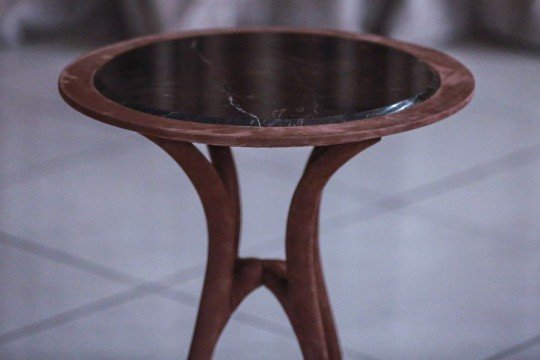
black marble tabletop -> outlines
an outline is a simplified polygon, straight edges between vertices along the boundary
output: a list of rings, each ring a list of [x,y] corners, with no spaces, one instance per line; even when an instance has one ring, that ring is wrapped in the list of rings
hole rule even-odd
[[[129,108],[167,118],[213,124],[225,124],[247,126],[298,126],[337,123],[389,114],[408,108],[430,97],[439,87],[439,77],[430,67],[410,54],[371,42],[321,35],[284,33],[237,33],[199,36],[155,43],[131,50],[112,59],[97,71],[94,77],[95,86],[104,96]]]

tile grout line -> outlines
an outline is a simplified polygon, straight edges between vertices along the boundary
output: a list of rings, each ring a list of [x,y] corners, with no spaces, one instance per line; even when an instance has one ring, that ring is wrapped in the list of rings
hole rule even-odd
[[[513,355],[515,355],[528,349],[532,347],[540,345],[540,335],[536,336],[518,344],[514,345],[495,354],[483,360],[501,360],[506,359]]]
[[[93,157],[99,160],[99,156],[109,156],[112,154],[121,154],[130,151],[134,146],[132,138],[123,137],[121,140],[109,141],[85,150],[67,155],[57,157],[32,164],[22,169],[3,174],[0,174],[0,190],[4,190],[9,188],[14,185],[18,185],[25,182],[33,180],[42,176],[46,176],[69,170],[81,165],[83,161],[90,162]]]
[[[116,283],[130,286],[136,283],[145,281],[123,272],[112,269],[95,262],[83,258],[64,251],[58,250],[42,244],[8,234],[0,230],[0,244],[6,246],[31,254],[58,264],[62,264],[82,271]]]
[[[154,281],[143,281],[130,275],[100,265],[74,255],[38,244],[25,239],[17,238],[0,231],[0,244],[14,248],[54,262],[66,265],[117,283],[128,284],[137,281],[143,282],[134,287],[78,307],[66,311],[7,332],[0,335],[0,345],[10,342],[98,313],[150,295],[155,295],[194,308],[198,307],[198,296],[187,292],[170,288],[170,286],[175,286],[200,277],[199,273],[204,267],[197,265]],[[238,309],[231,320],[282,336],[289,337],[289,332],[287,327],[265,318]],[[351,348],[343,346],[344,351],[367,360],[375,360],[375,358]]]
[[[40,320],[6,332],[0,335],[0,345],[1,345],[50,329],[76,320],[115,307],[144,296],[155,294],[166,290],[156,282],[147,282],[137,286],[74,308],[57,314],[53,316]],[[196,299],[191,299],[188,294],[181,294],[184,298],[184,302],[196,301]],[[180,273],[169,275],[160,280],[162,281],[168,278],[173,278],[184,274],[181,271]]]
[[[187,292],[170,288],[170,286],[175,286],[197,278],[204,266],[196,265],[156,281],[145,281],[120,271],[109,268],[77,256],[36,243],[10,235],[0,231],[0,245],[11,247],[47,260],[74,268],[123,285],[135,286],[121,292],[50,317],[0,335],[0,344],[2,344],[90,315],[94,312],[100,312],[112,307],[118,306],[147,295],[157,295],[176,302],[196,308],[198,304],[198,297]],[[242,317],[235,320],[251,326],[258,322],[261,328],[279,335],[288,335],[282,326],[270,320],[248,313],[237,311]],[[162,281],[171,281],[173,284],[163,284]]]
[[[508,160],[513,160],[520,159],[521,155],[526,154],[530,152],[530,147],[510,154],[501,158],[496,159],[488,163],[487,170],[485,163],[480,166],[477,165],[460,172],[444,177],[438,181],[432,182],[409,190],[401,193],[401,196],[412,193],[417,192],[421,193],[424,192],[424,199],[429,192],[424,189],[426,186],[432,191],[438,187],[433,184],[438,183],[437,185],[448,183],[448,178],[460,179],[460,187],[470,182],[471,175],[480,170],[480,176],[471,182],[477,181],[488,176],[499,173],[503,170],[508,170],[503,167],[498,166],[500,162],[504,163],[508,163]],[[374,202],[376,211],[372,210],[366,214],[368,219],[381,213],[381,208],[386,210],[386,211],[398,209],[408,206],[417,201],[409,199],[404,201],[400,199],[396,202],[396,198],[387,199],[389,198]],[[86,271],[91,270],[89,271],[100,274],[99,276],[109,276],[112,274],[103,273],[103,269],[96,272],[97,268],[92,266],[88,267],[89,263],[85,262]],[[269,240],[256,244],[258,247],[269,242]],[[443,187],[443,189],[439,189],[438,193],[449,191]],[[526,163],[530,161],[530,156],[525,157]],[[76,265],[73,262],[67,261],[67,265]],[[540,144],[531,148],[535,150],[540,147]],[[63,260],[70,259],[64,256],[60,256]],[[337,215],[338,220],[339,219],[344,217],[341,215]],[[355,223],[359,220],[355,215]],[[19,248],[25,249],[25,246],[19,246]],[[61,252],[56,251],[56,255],[61,254]],[[347,223],[342,226],[352,225]],[[350,210],[344,213],[350,214]],[[355,214],[358,210],[357,208],[354,212]],[[497,170],[493,172],[489,170]],[[272,242],[276,239],[272,238]],[[48,249],[49,251],[54,249]]]
[[[190,280],[190,278],[185,279],[185,272],[184,270],[155,281],[142,283],[134,287],[103,298],[74,308],[60,313],[45,319],[40,320],[10,331],[0,335],[0,346],[10,342],[72,322],[91,315],[111,309],[150,295],[156,295],[162,298],[174,301],[176,303],[197,309],[198,303],[198,296],[192,294],[187,292],[170,288],[160,282],[169,281],[181,283]],[[262,317],[241,311],[236,311],[232,320],[278,335],[288,337],[288,332],[282,325]]]
[[[365,188],[360,189],[371,197],[383,197],[382,199],[368,203],[369,209],[362,220],[367,220],[373,217],[389,211],[398,210],[418,203],[417,196],[422,194],[421,201],[431,197],[457,189],[521,166],[540,160],[540,143],[531,147],[519,150],[482,164],[475,165],[463,171],[451,174],[440,179],[402,192],[395,195],[387,196]],[[462,230],[465,225],[468,233],[478,236],[494,235],[499,237],[509,234],[498,230],[494,232],[486,229],[487,227],[465,217],[451,216],[454,226]],[[419,216],[441,220],[434,212],[412,207],[412,210]],[[323,235],[349,226],[358,222],[358,217],[354,223],[349,223],[337,228],[333,226],[320,234]],[[341,191],[344,187],[348,189],[349,185],[341,182],[336,194],[349,197],[350,193],[346,191]],[[266,246],[273,240],[267,240],[259,245]],[[438,221],[441,225],[449,226],[448,222]],[[457,182],[457,186],[448,186],[453,182]],[[343,215],[336,215],[334,219],[340,219]],[[488,360],[502,359],[498,357]],[[355,214],[358,209],[352,210]],[[345,214],[350,214],[348,210]]]
[[[387,195],[365,188],[359,188],[363,193],[374,200],[357,208],[345,211],[326,219],[332,226],[323,231],[323,233],[330,233],[339,228],[348,227],[359,221],[364,221],[377,216],[384,212],[403,209],[426,199],[463,187],[490,177],[495,176],[521,166],[540,160],[540,144],[531,146],[483,163],[474,165],[464,170],[453,173],[436,180],[401,192],[393,195]],[[346,195],[350,200],[350,193],[346,190],[351,188],[351,184],[341,181],[333,181],[340,185],[331,193],[340,196]],[[259,244],[266,247],[274,239],[261,242]],[[476,222],[463,218],[463,220],[471,224]],[[272,165],[282,165],[274,160]],[[351,219],[343,221],[347,215]],[[342,225],[334,226],[340,221]],[[422,210],[416,209],[417,214]],[[359,191],[357,185],[354,190]],[[482,226],[476,223],[475,227]],[[360,210],[365,212],[359,214]],[[270,175],[275,175],[272,171]]]
[[[512,169],[516,164],[515,160],[519,160],[516,165],[520,166],[531,162],[530,152],[532,148],[534,153],[540,145],[536,145],[531,148],[526,148],[486,163],[480,164],[442,178],[437,181],[426,184],[420,186],[403,192],[396,196],[401,196],[405,195],[405,201],[399,198],[396,204],[396,198],[390,199],[384,199],[375,203],[380,205],[384,208],[387,203],[391,205],[389,210],[401,208],[413,204],[419,200],[406,199],[412,193],[415,198],[419,195],[414,193],[424,194],[422,200],[431,196],[449,191],[455,189],[508,170],[507,166]],[[454,182],[457,182],[459,186],[451,188],[443,185]],[[85,262],[86,271],[90,270],[94,272],[97,269],[91,266],[89,268]],[[102,273],[98,276],[111,276],[111,274],[103,273],[102,269],[96,273]],[[67,265],[75,265],[63,257],[61,257]],[[28,250],[28,247],[22,246],[20,249]],[[514,161],[510,167],[509,161]],[[378,215],[376,213],[371,215]]]
[[[351,210],[344,211],[327,219],[332,224],[346,216],[353,217],[350,221],[345,221],[342,226],[348,226],[353,225],[354,220],[358,221],[358,212],[367,209],[367,213],[363,214],[364,219],[360,216],[362,220],[378,215],[381,210],[387,211],[398,210],[409,206],[438,195],[464,187],[477,182],[506,172],[514,169],[540,160],[540,143],[536,145],[519,150],[495,159],[479,164],[474,165],[468,168],[442,177],[438,179],[392,195],[387,195],[365,188],[359,189],[369,197],[378,199]],[[347,189],[351,188],[350,184],[341,181],[337,191],[331,192],[341,196],[345,195],[350,199],[350,193]],[[336,228],[333,225],[331,229]],[[345,188],[344,192],[340,191]],[[359,190],[357,186],[355,190]]]

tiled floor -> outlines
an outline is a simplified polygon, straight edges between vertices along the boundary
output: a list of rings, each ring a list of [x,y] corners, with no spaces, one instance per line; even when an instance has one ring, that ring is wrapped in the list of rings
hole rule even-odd
[[[322,210],[322,249],[329,289],[346,358],[355,359],[540,359],[540,58],[464,42],[442,48],[468,65],[477,77],[477,96],[470,106],[452,118],[427,128],[387,138],[342,168],[327,187]],[[15,50],[0,50],[0,359],[174,359],[185,357],[194,320],[206,250],[206,232],[201,205],[186,177],[162,151],[142,137],[87,119],[64,104],[56,91],[56,77],[62,67],[86,49],[71,49],[56,45],[35,45]],[[287,205],[309,149],[240,149],[236,152],[244,200],[243,255],[283,256],[282,242]],[[293,334],[280,307],[267,291],[261,289],[247,299],[226,329],[216,352],[216,359],[282,359],[301,358]]]

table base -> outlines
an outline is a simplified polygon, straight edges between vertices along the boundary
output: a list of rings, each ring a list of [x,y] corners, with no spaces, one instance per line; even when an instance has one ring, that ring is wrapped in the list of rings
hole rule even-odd
[[[196,323],[189,353],[189,359],[210,359],[221,333],[232,314],[245,297],[260,286],[265,286],[276,296],[287,314],[299,342],[303,356],[307,359],[341,359],[341,351],[329,300],[324,282],[318,243],[319,214],[322,190],[330,178],[340,167],[357,154],[378,142],[380,138],[345,144],[314,147],[291,201],[286,230],[286,260],[269,259],[239,258],[238,253],[241,214],[239,187],[233,156],[230,147],[208,145],[210,159],[206,158],[193,144],[154,137],[147,137],[163,149],[179,164],[193,184],[202,202],[207,221],[209,240],[207,267]]]

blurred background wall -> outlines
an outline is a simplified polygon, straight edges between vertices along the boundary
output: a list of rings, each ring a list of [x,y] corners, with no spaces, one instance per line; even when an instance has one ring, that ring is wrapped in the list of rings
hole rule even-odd
[[[474,34],[505,42],[534,48],[540,46],[540,1],[536,0],[321,0],[271,0],[265,1],[251,0],[25,0],[0,0],[0,38],[3,44],[15,45],[38,38],[74,36],[92,39],[123,38],[158,32],[179,30],[188,28],[221,27],[244,25],[279,25],[338,28],[359,31],[379,33],[422,43],[432,43],[465,34]]]

